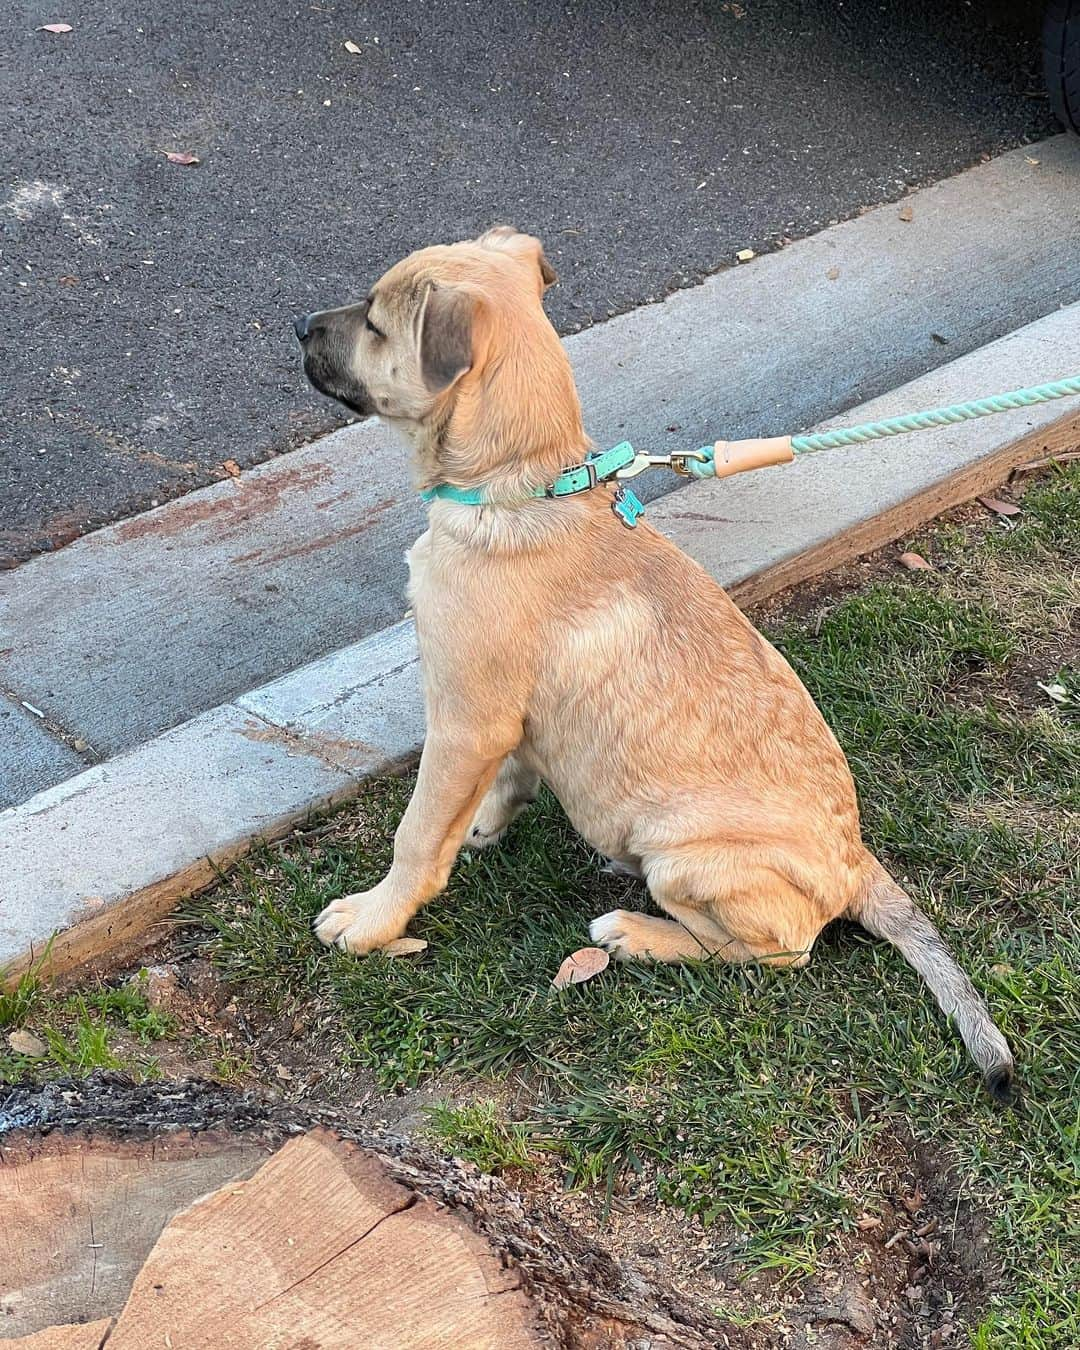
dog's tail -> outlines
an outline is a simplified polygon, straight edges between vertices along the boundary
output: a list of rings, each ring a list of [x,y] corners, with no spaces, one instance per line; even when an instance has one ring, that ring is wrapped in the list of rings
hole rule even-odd
[[[847,914],[874,935],[892,943],[925,981],[942,1010],[952,1018],[966,1046],[982,1073],[986,1088],[997,1101],[1005,1104],[1013,1098],[1014,1062],[1009,1046],[970,980],[956,963],[934,925],[876,860],[861,895],[848,907]]]

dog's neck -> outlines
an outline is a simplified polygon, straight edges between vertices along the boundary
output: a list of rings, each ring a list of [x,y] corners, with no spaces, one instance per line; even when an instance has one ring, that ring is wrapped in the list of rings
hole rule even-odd
[[[512,497],[552,482],[564,468],[581,462],[592,446],[584,431],[579,402],[570,366],[556,335],[549,325],[547,334],[525,333],[512,349],[480,363],[459,380],[424,423],[403,428],[413,448],[417,486],[421,490],[443,483],[465,488],[484,487],[491,498]]]

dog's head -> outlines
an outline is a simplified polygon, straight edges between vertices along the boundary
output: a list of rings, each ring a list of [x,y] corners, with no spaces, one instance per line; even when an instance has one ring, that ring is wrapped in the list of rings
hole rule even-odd
[[[562,442],[554,459],[560,464],[579,447],[566,441],[581,440],[580,414],[567,359],[540,303],[546,288],[557,279],[537,239],[501,225],[474,240],[423,249],[400,261],[375,283],[363,301],[302,316],[295,324],[307,377],[317,389],[359,414],[376,414],[402,427],[421,454],[422,477],[433,480],[441,475],[458,482],[503,468],[502,459],[515,450],[503,433],[513,435],[519,456],[549,458],[544,445],[553,423]]]

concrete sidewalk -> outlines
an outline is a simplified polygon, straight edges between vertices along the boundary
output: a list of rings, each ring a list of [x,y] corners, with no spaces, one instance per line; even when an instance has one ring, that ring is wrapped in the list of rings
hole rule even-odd
[[[0,814],[0,966],[24,962],[55,934],[51,960],[59,970],[137,937],[172,908],[178,897],[212,880],[216,869],[261,837],[276,836],[313,811],[353,793],[367,774],[395,769],[418,752],[424,732],[413,625],[400,622],[223,704]],[[734,593],[761,597],[789,581],[798,558],[803,569],[828,566],[887,541],[911,525],[1002,480],[1011,466],[1080,445],[1080,408],[1064,400],[895,441],[826,452],[790,465],[720,482],[690,484],[654,503],[649,516]],[[1055,363],[1057,373],[1080,369],[1080,304],[1070,307],[851,412],[859,422],[962,399],[979,389],[1034,383]]]
[[[423,513],[410,488],[404,454],[377,423],[357,424],[248,472],[91,535],[0,576],[0,808],[17,803],[402,618],[405,571],[401,554],[422,528]],[[715,438],[801,430],[1080,297],[1080,233],[1060,224],[1080,218],[1080,146],[1064,137],[1004,157],[908,197],[909,213],[888,205],[567,340],[591,433],[601,446],[630,436],[641,448],[661,450]],[[767,531],[741,485],[722,489],[727,537],[739,539],[743,567],[752,570],[789,539],[788,520],[774,515]],[[976,360],[956,397],[995,392],[1004,385],[1073,373],[1065,348],[1049,348],[1028,373],[1002,369],[991,378]],[[642,495],[669,491],[678,480],[657,474]],[[893,442],[888,461],[903,466],[913,442]],[[831,528],[826,502],[816,509],[823,528]]]

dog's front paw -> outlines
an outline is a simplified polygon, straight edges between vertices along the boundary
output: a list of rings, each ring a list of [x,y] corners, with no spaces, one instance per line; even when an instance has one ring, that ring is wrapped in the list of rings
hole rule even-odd
[[[609,952],[616,960],[628,959],[637,954],[637,950],[630,937],[636,917],[633,913],[623,910],[614,910],[593,920],[590,924],[589,932],[593,943]]]
[[[405,929],[405,923],[387,907],[378,887],[370,891],[339,898],[331,902],[318,916],[314,925],[317,938],[326,945],[335,945],[344,950],[356,954],[368,953],[401,936]]]

